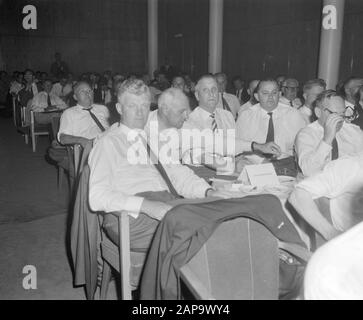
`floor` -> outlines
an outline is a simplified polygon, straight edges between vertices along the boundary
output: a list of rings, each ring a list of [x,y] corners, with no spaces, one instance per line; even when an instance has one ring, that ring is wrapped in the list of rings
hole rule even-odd
[[[69,213],[68,202],[68,187],[65,179],[61,188],[57,188],[57,168],[48,162],[45,157],[49,139],[45,137],[39,137],[36,152],[32,152],[30,145],[26,145],[22,136],[16,131],[11,118],[0,118],[0,258],[0,299],[24,299],[28,300],[41,299],[57,299],[82,300],[86,298],[82,287],[74,288],[72,282],[72,274],[65,241],[67,218]],[[108,299],[116,299],[115,284],[111,282]]]

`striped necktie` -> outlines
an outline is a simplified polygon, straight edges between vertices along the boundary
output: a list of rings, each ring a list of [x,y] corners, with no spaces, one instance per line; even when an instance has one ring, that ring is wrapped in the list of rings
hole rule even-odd
[[[218,130],[218,128],[215,118],[215,113],[211,113],[213,114],[210,114],[210,116],[212,119],[212,130],[214,133],[217,128]]]

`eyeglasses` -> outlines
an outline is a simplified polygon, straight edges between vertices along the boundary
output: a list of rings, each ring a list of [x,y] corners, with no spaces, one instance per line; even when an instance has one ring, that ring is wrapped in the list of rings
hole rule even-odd
[[[347,107],[343,113],[340,113],[334,112],[327,108],[324,108],[324,111],[326,111],[330,114],[335,114],[341,117],[345,120],[351,121],[355,119],[353,118],[352,120],[352,116],[346,116],[345,113],[348,108]]]

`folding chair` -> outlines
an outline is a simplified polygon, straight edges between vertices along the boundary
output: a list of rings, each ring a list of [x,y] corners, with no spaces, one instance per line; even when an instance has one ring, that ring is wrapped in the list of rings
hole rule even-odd
[[[185,265],[179,270],[182,282],[194,298],[209,300],[219,299],[242,300],[265,300],[278,299],[279,279],[279,264],[278,241],[263,225],[253,220],[241,217],[224,222],[219,226],[197,254]]]
[[[127,212],[114,212],[113,214],[118,217],[119,237],[119,246],[114,244],[102,230],[101,235],[101,255],[104,262],[103,265],[103,270],[100,294],[100,299],[103,300],[107,297],[108,286],[110,281],[112,268],[120,274],[119,281],[119,287],[122,300],[132,300],[132,290],[135,290],[138,286],[142,270],[146,256],[146,253],[142,252],[134,252],[130,251],[129,219]],[[101,221],[99,225],[103,225]]]
[[[17,125],[17,131],[21,133],[24,137],[26,145],[27,144],[29,143],[30,127],[26,122],[26,109],[25,107],[21,107],[17,110],[20,110],[20,122],[18,127]],[[14,118],[17,118],[17,114],[16,117]]]
[[[49,127],[48,125],[36,124],[35,119],[35,115],[34,117],[35,112],[31,110],[30,113],[30,134],[32,142],[32,149],[34,153],[36,150],[36,142],[37,136],[48,135],[49,137]]]

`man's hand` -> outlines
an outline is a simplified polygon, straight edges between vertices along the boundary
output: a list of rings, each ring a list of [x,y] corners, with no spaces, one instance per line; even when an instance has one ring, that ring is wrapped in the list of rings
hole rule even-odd
[[[276,143],[272,142],[267,142],[269,143],[262,144],[254,143],[254,150],[266,154],[273,154],[273,155],[278,157],[281,153],[281,149],[280,148]]]
[[[344,121],[344,119],[340,116],[336,114],[330,114],[326,120],[325,124],[324,125],[324,134],[323,141],[330,145],[331,145],[335,137],[337,132],[341,126]]]
[[[148,215],[152,218],[157,220],[161,220],[164,216],[172,207],[172,206],[163,202],[159,201],[152,201],[145,199],[142,201],[141,212],[145,213]]]

